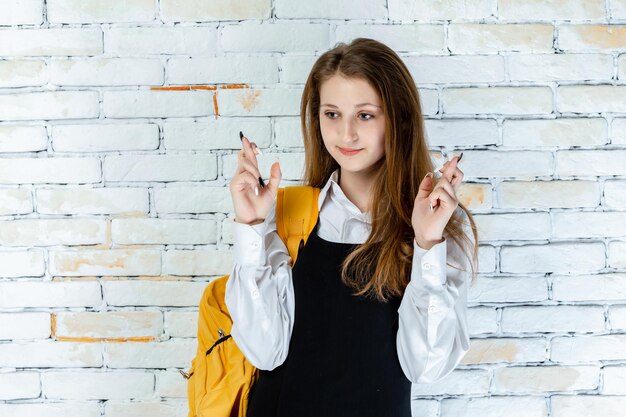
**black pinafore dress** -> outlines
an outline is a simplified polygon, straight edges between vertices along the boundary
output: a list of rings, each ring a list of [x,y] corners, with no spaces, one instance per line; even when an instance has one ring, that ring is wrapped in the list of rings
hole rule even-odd
[[[397,354],[396,339],[398,324],[398,310],[401,298],[392,298],[386,303],[351,295],[352,290],[341,282],[340,267],[345,257],[358,245],[325,241],[317,235],[318,221],[301,251],[292,272],[295,295],[295,320],[287,357],[284,363],[271,371],[259,370],[259,378],[251,389],[246,417],[383,417],[411,417],[410,391],[411,384],[402,371]]]

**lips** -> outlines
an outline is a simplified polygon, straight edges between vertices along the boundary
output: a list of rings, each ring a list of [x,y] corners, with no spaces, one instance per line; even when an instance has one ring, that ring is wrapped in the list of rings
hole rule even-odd
[[[346,149],[339,147],[338,148],[342,154],[350,156],[350,155],[354,155],[361,151],[363,149]]]

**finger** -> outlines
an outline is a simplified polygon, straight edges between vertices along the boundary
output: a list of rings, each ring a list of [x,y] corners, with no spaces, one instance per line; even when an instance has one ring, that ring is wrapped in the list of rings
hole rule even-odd
[[[254,175],[258,182],[258,178],[262,176],[261,175],[260,170],[255,166],[248,160],[244,159],[241,164],[245,171],[246,171]]]
[[[237,154],[237,166],[235,171],[234,176],[241,173],[245,171],[245,167],[244,167],[242,162],[246,160],[245,155],[245,150],[243,147]]]
[[[435,208],[443,204],[449,206],[455,206],[457,203],[456,199],[452,196],[450,194],[446,189],[439,187],[435,192],[434,190],[429,199],[431,207]]]
[[[454,204],[457,200],[456,193],[449,181],[444,177],[442,177],[429,197],[429,201],[433,206],[437,206],[437,199],[445,198],[449,204]]]
[[[457,168],[454,175],[453,174],[453,179],[451,182],[451,184],[455,190],[459,191],[458,190],[462,181],[464,177],[464,172]]]
[[[416,198],[427,198],[433,189],[434,183],[434,179],[432,175],[432,172],[429,172],[422,180],[420,183],[418,193]]]
[[[254,193],[254,189],[259,188],[258,178],[255,178],[250,172],[246,171],[234,178],[237,185],[237,189],[241,191],[246,189]],[[260,193],[260,188],[259,191]]]
[[[256,155],[254,152],[252,143],[250,142],[246,136],[243,136],[243,139],[245,154],[246,159],[250,160],[254,165],[258,167],[258,163],[257,160]]]

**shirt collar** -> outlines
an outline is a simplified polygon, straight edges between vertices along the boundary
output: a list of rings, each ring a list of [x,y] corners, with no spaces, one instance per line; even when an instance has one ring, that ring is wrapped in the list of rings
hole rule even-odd
[[[371,217],[369,212],[361,213],[360,209],[346,197],[338,183],[339,169],[338,167],[331,175],[324,187],[320,190],[320,194],[318,202],[318,210],[321,211],[322,206],[326,199],[328,198],[337,203],[349,213],[351,218],[353,217],[367,223],[371,223]]]

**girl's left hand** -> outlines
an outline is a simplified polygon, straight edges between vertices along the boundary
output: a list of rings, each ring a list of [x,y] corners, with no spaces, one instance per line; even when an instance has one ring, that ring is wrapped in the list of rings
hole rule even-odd
[[[457,166],[460,156],[456,156],[441,167],[442,175],[435,186],[432,176],[426,176],[422,181],[415,201],[411,219],[417,244],[424,249],[428,250],[434,245],[443,241],[443,232],[448,222],[458,205],[458,200],[456,193],[460,187],[464,174]],[[429,209],[432,203],[433,210]]]

